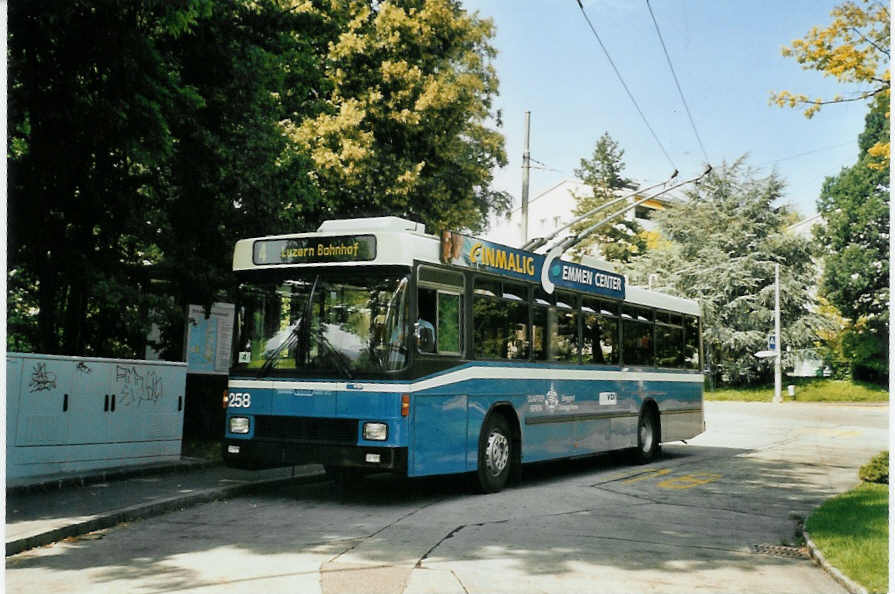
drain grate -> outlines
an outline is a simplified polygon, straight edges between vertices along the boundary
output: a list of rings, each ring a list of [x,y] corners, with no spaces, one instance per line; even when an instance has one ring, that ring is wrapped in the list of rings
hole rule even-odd
[[[799,547],[779,545],[760,544],[751,546],[753,553],[771,555],[771,556],[794,559],[810,559],[808,552],[806,547]]]

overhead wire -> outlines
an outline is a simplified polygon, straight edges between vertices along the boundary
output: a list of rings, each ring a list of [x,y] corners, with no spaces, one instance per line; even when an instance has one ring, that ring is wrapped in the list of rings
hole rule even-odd
[[[678,169],[674,162],[656,134],[624,80],[607,49],[586,12],[581,1],[582,0],[576,0],[584,17],[597,41],[614,71],[618,79],[653,138],[674,170]]]
[[[704,157],[706,164],[710,162],[706,149],[696,127],[695,122],[690,109],[686,100],[667,48],[662,35],[656,18],[650,4],[650,0],[645,1],[651,17],[673,78],[690,123]]]
[[[829,145],[798,153],[789,155],[784,157],[761,163],[755,166],[757,170],[777,163],[794,159],[829,150],[841,148],[848,146],[855,147],[855,141],[851,141],[849,142],[842,143],[835,145]]]
[[[546,171],[558,173],[565,175],[570,175],[568,172],[550,167],[550,166],[533,158],[529,157],[529,161],[540,165],[540,167],[531,167],[529,168],[534,169]]]

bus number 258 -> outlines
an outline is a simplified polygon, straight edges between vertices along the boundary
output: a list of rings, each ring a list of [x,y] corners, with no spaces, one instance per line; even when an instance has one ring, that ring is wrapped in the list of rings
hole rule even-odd
[[[245,393],[234,393],[230,392],[228,398],[228,407],[233,408],[246,408],[251,406],[251,394],[247,392]]]

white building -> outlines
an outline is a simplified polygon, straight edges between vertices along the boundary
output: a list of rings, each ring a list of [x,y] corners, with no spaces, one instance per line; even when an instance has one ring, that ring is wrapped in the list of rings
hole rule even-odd
[[[826,224],[821,214],[816,214],[791,225],[785,229],[786,232],[809,240],[812,236],[814,227],[817,226]]]

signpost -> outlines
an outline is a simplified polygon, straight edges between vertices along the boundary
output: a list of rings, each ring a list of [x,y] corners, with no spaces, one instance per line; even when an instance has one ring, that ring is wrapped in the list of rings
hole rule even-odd
[[[774,337],[775,365],[775,385],[773,403],[782,403],[782,397],[781,392],[782,388],[780,338],[780,298],[779,263],[775,265],[775,328]]]
[[[775,309],[774,313],[775,325],[774,334],[768,335],[768,350],[757,352],[753,355],[759,358],[774,358],[775,383],[773,403],[782,403],[782,382],[780,342],[780,306],[779,283],[779,264],[775,264]]]

